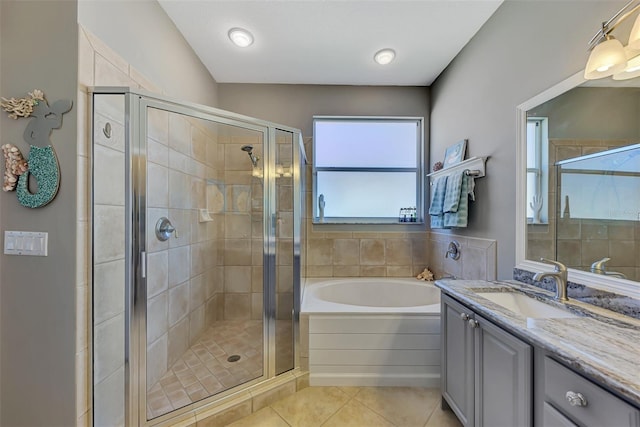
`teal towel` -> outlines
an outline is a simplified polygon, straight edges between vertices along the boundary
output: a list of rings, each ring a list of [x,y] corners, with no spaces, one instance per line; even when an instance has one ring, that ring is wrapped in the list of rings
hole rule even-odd
[[[444,216],[444,227],[449,228],[454,227],[458,228],[467,227],[468,221],[469,189],[470,191],[469,182],[472,178],[462,174],[460,188],[457,199],[457,203],[451,203],[449,206],[453,206],[455,204],[455,211],[445,211]],[[445,208],[447,204],[447,200],[445,200]]]
[[[454,213],[458,211],[458,207],[460,199],[462,188],[462,184],[466,175],[463,170],[459,172],[454,174],[451,174],[447,182],[443,206],[443,212],[445,213],[450,212]]]
[[[429,209],[429,213],[431,216],[431,228],[444,228],[444,216],[443,207],[448,176],[442,176],[436,180],[433,186],[433,191],[431,195],[431,201]]]

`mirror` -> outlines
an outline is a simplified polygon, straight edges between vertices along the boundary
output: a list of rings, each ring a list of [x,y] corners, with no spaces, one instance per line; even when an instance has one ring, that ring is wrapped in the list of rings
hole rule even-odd
[[[617,283],[623,287],[640,281],[640,86],[640,78],[617,83],[612,78],[585,82],[581,72],[518,107],[520,127],[519,138],[520,151],[519,162],[520,193],[518,197],[519,208],[520,236],[527,245],[519,249],[518,260],[538,261],[541,257],[560,261],[572,269],[576,281],[576,275],[591,282]]]

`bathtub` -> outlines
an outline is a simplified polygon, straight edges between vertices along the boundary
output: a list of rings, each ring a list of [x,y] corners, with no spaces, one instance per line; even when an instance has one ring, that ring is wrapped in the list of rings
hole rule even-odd
[[[304,289],[301,311],[301,333],[304,333],[308,322],[308,354],[303,335],[301,356],[307,355],[311,385],[324,386],[397,386],[438,387],[440,383],[440,291],[430,282],[419,281],[413,278],[331,278],[327,279],[307,279]]]

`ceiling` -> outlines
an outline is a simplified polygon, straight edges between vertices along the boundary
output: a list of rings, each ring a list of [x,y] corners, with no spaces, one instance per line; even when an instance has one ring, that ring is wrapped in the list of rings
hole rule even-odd
[[[432,83],[500,5],[503,0],[376,0],[262,0],[256,1],[230,0],[159,0],[160,4],[218,83],[253,83],[428,86]],[[233,27],[243,27],[253,34],[255,42],[247,48],[237,48],[228,40],[227,33]],[[396,52],[396,58],[390,65],[380,66],[373,61],[374,53],[383,48],[393,48]]]

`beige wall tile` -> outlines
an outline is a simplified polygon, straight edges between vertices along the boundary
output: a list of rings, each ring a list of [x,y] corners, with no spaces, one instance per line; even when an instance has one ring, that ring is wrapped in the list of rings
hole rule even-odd
[[[167,335],[166,333],[159,338],[159,339],[148,346],[147,353],[147,390],[157,383],[167,371],[168,361],[168,356]]]
[[[124,373],[124,365],[120,369],[103,381],[96,384],[94,388],[93,398],[94,402],[93,410],[94,418],[94,423],[96,426],[103,425],[124,425],[125,411],[125,399],[123,391],[125,386]]]
[[[361,265],[360,270],[360,276],[365,277],[385,277],[386,273],[386,267],[384,266],[373,266]]]
[[[386,265],[401,266],[411,265],[412,259],[412,243],[410,239],[385,239],[385,257]]]
[[[203,304],[198,307],[190,312],[189,317],[189,324],[190,344],[192,345],[197,342],[198,339],[205,329],[205,305]]]
[[[224,294],[224,316],[225,320],[249,320],[251,317],[251,294]]]
[[[251,293],[251,320],[263,320],[263,293]]]
[[[380,239],[362,239],[360,242],[360,264],[364,266],[373,265],[385,265],[385,245],[384,240]]]
[[[191,259],[190,254],[190,246],[182,246],[184,247],[173,248],[168,251],[169,265],[168,275],[169,283],[168,281],[169,287],[172,287],[189,280],[190,276]]]
[[[327,265],[331,265],[333,262],[333,241],[329,239],[309,239],[308,248],[308,264],[316,266]]]
[[[169,180],[169,207],[179,209],[191,209],[191,178],[187,175],[181,172],[178,172],[170,169],[168,174]]]
[[[358,239],[335,239],[333,242],[333,263],[337,266],[357,266],[360,262],[360,243]]]
[[[170,147],[186,155],[191,155],[191,125],[185,117],[176,113],[169,113],[169,147]]]
[[[229,239],[224,239],[225,261],[225,265],[230,266],[252,266],[252,240],[248,239],[239,239],[235,240]]]
[[[333,268],[333,277],[358,277],[360,274],[360,266],[358,265],[347,266],[335,265]]]
[[[107,263],[94,265],[93,295],[93,315],[95,323],[100,323],[115,316],[124,312],[125,300],[125,265],[124,260],[119,260]]]
[[[158,339],[167,333],[169,327],[168,318],[168,303],[167,292],[164,292],[159,295],[147,300],[147,342],[152,342]]]
[[[147,297],[150,298],[168,289],[169,283],[169,255],[168,251],[161,251],[147,254],[147,269],[148,273],[147,280]]]
[[[116,67],[115,65],[106,59],[100,54],[96,53],[94,59],[94,71],[95,69],[94,80],[95,84],[101,86],[126,86],[137,87],[137,84],[128,76],[128,72],[124,72]]]
[[[148,108],[147,113],[148,137],[162,144],[168,145],[169,133],[168,135],[169,121],[169,113],[163,110],[152,108]]]
[[[125,332],[124,314],[120,314],[94,327],[94,382],[98,383],[102,381],[124,365],[124,330]]]
[[[174,362],[178,360],[189,347],[189,323],[188,318],[185,318],[169,330],[168,339],[168,351],[167,366],[171,366]]]
[[[320,266],[308,264],[307,267],[307,277],[333,277],[333,266],[329,265],[324,265]]]
[[[124,207],[118,206],[94,205],[94,263],[101,263],[124,258],[125,250],[125,226],[124,222],[125,214]]]
[[[413,277],[413,271],[411,265],[404,266],[386,266],[386,272],[385,276],[392,277]]]
[[[223,427],[228,425],[235,421],[248,416],[252,413],[252,401],[250,400],[240,403],[213,415],[201,419],[198,416],[197,427]]]
[[[611,258],[608,265],[615,266],[631,267],[636,265],[636,254],[640,249],[638,243],[632,240],[618,240],[609,242],[609,255]]]
[[[94,203],[109,205],[117,205],[124,206],[125,198],[125,171],[124,164],[125,162],[124,153],[109,149],[96,145],[94,148],[94,155],[95,159],[94,166]]]
[[[236,238],[241,239],[247,239],[251,237],[251,232],[252,228],[251,223],[251,216],[246,214],[227,214],[225,218],[225,237],[228,239],[232,239]]]
[[[278,266],[277,269],[276,286],[277,292],[293,292],[293,266]]]
[[[189,290],[189,281],[182,283],[169,290],[168,309],[168,317],[169,325],[172,326],[176,325],[182,319],[186,318],[190,311],[189,303],[190,299]]]
[[[251,291],[251,278],[252,270],[251,266],[225,266],[224,273],[224,291],[234,293],[247,293]]]
[[[147,185],[147,193],[146,198],[147,206],[153,208],[165,208],[169,207],[169,172],[167,168],[151,163],[147,164],[147,174],[148,178]]]

